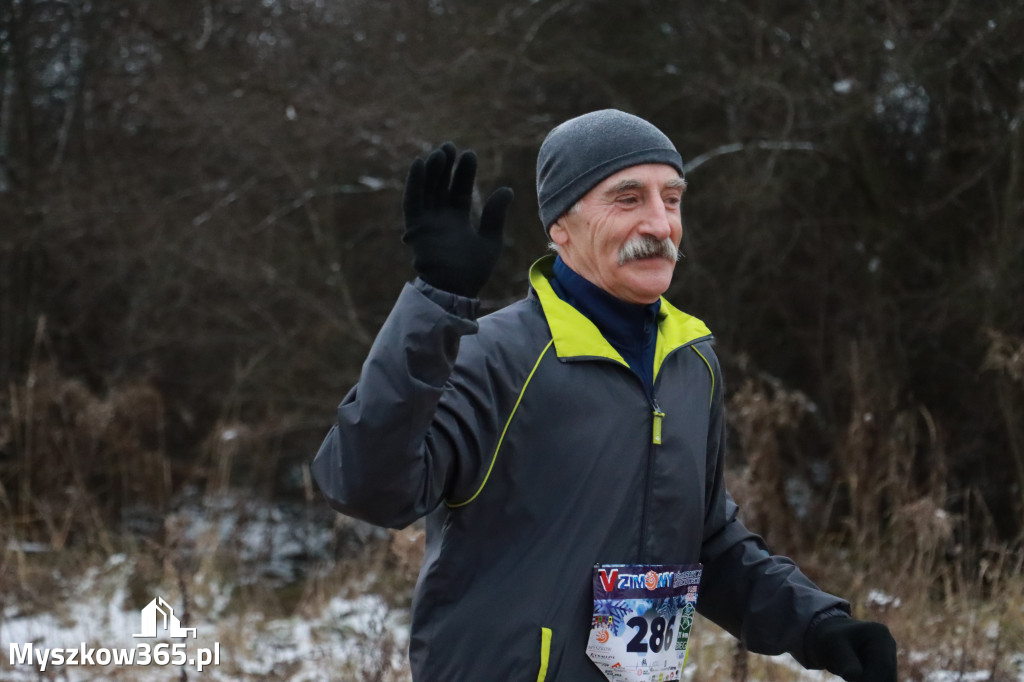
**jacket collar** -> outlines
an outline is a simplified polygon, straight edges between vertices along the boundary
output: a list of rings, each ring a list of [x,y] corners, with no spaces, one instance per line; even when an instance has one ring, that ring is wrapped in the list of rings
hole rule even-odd
[[[643,355],[643,349],[649,345],[652,351],[656,333],[657,314],[661,304],[660,299],[651,304],[641,305],[626,302],[619,299],[572,270],[560,257],[556,257],[552,267],[553,277],[548,280],[560,299],[569,303],[596,324],[601,333],[623,356],[629,363],[634,361],[627,354]]]
[[[606,358],[628,366],[621,356],[602,335],[596,325],[571,305],[561,300],[554,291],[550,283],[555,256],[547,255],[536,261],[530,268],[530,283],[539,300],[550,329],[557,356],[562,359],[595,357]],[[711,332],[702,321],[677,309],[662,297],[658,318],[658,333],[655,352],[654,373],[655,378],[665,358],[679,348],[710,337]]]

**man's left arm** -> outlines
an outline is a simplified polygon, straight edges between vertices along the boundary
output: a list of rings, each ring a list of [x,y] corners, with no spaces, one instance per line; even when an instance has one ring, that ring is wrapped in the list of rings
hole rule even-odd
[[[715,358],[716,392],[712,404],[708,438],[708,495],[701,558],[703,573],[698,610],[705,616],[738,638],[754,653],[773,655],[788,652],[806,668],[827,670],[851,682],[896,682],[896,644],[887,628],[879,623],[859,621],[850,617],[850,605],[844,600],[821,590],[788,558],[772,554],[761,537],[747,529],[738,517],[738,507],[726,489],[723,476],[725,444],[725,408],[720,369]]]

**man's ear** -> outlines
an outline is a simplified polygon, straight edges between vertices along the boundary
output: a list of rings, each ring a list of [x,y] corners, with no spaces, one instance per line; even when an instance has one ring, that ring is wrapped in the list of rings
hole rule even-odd
[[[560,247],[564,246],[569,240],[569,232],[565,223],[566,219],[564,215],[554,222],[549,229],[549,236],[551,241],[556,245]]]

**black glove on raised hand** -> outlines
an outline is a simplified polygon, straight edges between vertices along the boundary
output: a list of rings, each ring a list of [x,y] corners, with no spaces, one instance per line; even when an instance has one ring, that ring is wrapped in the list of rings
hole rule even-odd
[[[414,255],[413,266],[423,280],[436,288],[466,297],[476,297],[491,273],[501,251],[503,228],[509,205],[514,196],[512,188],[502,187],[493,192],[484,204],[478,230],[471,224],[470,211],[477,162],[476,155],[470,151],[463,153],[456,164],[457,150],[449,141],[432,152],[425,161],[416,158],[410,169],[405,190],[404,207],[406,226],[403,241],[411,247]]]
[[[897,645],[886,625],[875,622],[861,621],[846,617],[834,617],[823,621],[811,630],[808,655],[816,665],[850,682],[897,682]]]

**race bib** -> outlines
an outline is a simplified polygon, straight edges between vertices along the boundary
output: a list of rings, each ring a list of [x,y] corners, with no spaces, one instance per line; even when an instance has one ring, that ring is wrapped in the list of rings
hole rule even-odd
[[[599,565],[593,568],[594,609],[587,654],[610,682],[665,682],[681,680],[696,603],[702,565]]]

